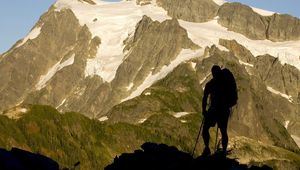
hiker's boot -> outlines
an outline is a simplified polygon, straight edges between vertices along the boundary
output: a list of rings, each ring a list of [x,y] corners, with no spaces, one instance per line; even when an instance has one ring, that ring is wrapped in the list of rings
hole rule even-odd
[[[222,157],[226,157],[227,153],[226,149],[222,149],[220,153]]]
[[[201,155],[201,156],[205,156],[203,157],[208,156],[211,154],[209,147],[205,147]]]

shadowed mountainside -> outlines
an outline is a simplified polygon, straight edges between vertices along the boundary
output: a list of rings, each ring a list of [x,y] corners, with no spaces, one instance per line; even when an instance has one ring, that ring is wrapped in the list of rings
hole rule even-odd
[[[0,149],[0,169],[3,170],[57,170],[60,168],[59,167],[58,163],[51,159],[45,156],[39,154],[35,154],[27,151],[16,148],[13,148],[9,151],[8,151],[4,149]]]

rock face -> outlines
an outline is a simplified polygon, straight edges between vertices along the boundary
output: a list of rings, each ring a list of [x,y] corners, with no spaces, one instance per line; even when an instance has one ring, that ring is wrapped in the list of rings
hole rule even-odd
[[[209,48],[209,58],[199,58],[182,64],[175,69],[165,78],[159,81],[149,88],[145,90],[141,96],[122,103],[114,107],[109,112],[108,117],[110,123],[121,122],[126,122],[136,124],[143,122],[149,117],[156,114],[167,113],[173,115],[180,112],[187,112],[191,114],[196,113],[201,113],[201,101],[203,94],[202,88],[209,79],[210,69],[214,64],[218,64],[231,70],[236,78],[239,92],[238,106],[234,108],[231,119],[230,126],[230,130],[234,135],[241,136],[246,136],[294,151],[299,151],[298,147],[284,127],[284,123],[286,119],[294,119],[295,122],[299,122],[298,116],[298,104],[289,102],[289,100],[276,94],[272,94],[267,88],[268,84],[257,72],[260,68],[257,66],[253,66],[252,71],[256,74],[249,75],[248,71],[245,66],[240,64],[240,60],[245,60],[233,55],[238,54],[242,56],[247,53],[251,55],[241,45],[237,44],[232,41],[231,47],[242,47],[241,49],[233,48],[231,52],[223,52],[215,47]],[[267,62],[263,62],[264,68],[268,67],[272,68],[272,64],[268,64]],[[252,61],[254,65],[259,58],[252,57]],[[195,70],[191,67],[191,63],[196,63]],[[253,128],[257,129],[255,131],[251,130]],[[290,127],[295,130],[296,127]],[[226,44],[230,44],[229,40]]]
[[[298,100],[297,100],[300,89],[300,85],[299,81],[300,79],[300,75],[299,70],[291,66],[287,65],[283,65],[275,58],[268,55],[264,55],[266,56],[261,56],[257,57],[257,60],[255,64],[255,70],[256,70],[254,74],[258,75],[264,82],[268,87],[269,91],[273,89],[279,92],[283,96],[288,99],[291,104],[286,106],[278,103],[279,108],[281,108],[282,117],[281,122],[285,122],[287,130],[293,135],[299,136],[300,135],[299,131],[296,130],[300,128],[299,122],[300,104]]]
[[[164,65],[169,65],[171,61],[175,59],[179,54],[182,49],[188,49],[190,48],[195,50],[199,48],[199,46],[195,44],[188,38],[186,30],[181,27],[176,19],[168,20],[161,23],[156,21],[152,21],[150,17],[144,16],[142,20],[137,24],[135,35],[130,39],[124,49],[130,51],[123,64],[122,63],[117,72],[117,76],[115,80],[119,82],[115,84],[122,84],[125,86],[132,82],[136,82],[135,87],[142,83],[134,80],[146,76],[150,73],[154,74],[160,71]],[[121,83],[121,78],[125,83]],[[158,34],[162,34],[158,36]]]
[[[48,94],[50,90],[58,95],[53,95],[46,98],[42,96],[29,100],[37,100],[43,103],[47,103],[55,106],[59,103],[63,95],[66,95],[79,78],[85,75],[80,71],[84,69],[86,57],[89,52],[89,42],[95,42],[99,43],[96,38],[92,40],[91,35],[86,27],[81,27],[71,10],[64,9],[66,10],[57,11],[52,7],[48,12],[42,16],[40,20],[33,29],[40,29],[40,33],[36,38],[20,41],[9,51],[5,55],[1,60],[0,67],[1,76],[0,79],[0,104],[1,102],[0,110],[10,107],[25,100],[26,96],[30,93],[47,84],[52,75],[49,71],[50,71],[52,67],[52,72],[59,71],[61,74],[55,78],[56,82],[43,91]],[[62,82],[62,78],[67,78]]]
[[[124,50],[128,51],[123,63],[119,67],[115,79],[111,83],[110,87],[112,88],[111,93],[107,96],[111,96],[105,100],[101,100],[98,114],[100,116],[107,112],[112,106],[119,103],[123,99],[127,97],[141,85],[149,75],[153,75],[159,72],[163,66],[168,65],[177,57],[182,49],[197,49],[200,47],[196,45],[188,38],[186,30],[180,27],[178,21],[175,19],[171,20],[167,20],[161,23],[152,20],[148,17],[144,16],[141,21],[137,24],[135,34],[127,40]]]
[[[249,7],[245,5],[243,5],[239,3],[224,3],[219,9],[218,14],[219,18],[218,23],[228,28],[228,30],[234,31],[240,33],[241,33],[252,39],[266,39],[267,22],[264,17],[263,17],[256,13]]]
[[[300,90],[300,75],[299,70],[292,66],[286,64],[282,65],[278,59],[273,57],[269,55],[263,55],[265,56],[261,56],[257,57],[257,62],[256,60],[255,67],[256,69],[258,74],[265,83],[270,86],[287,95],[292,97],[293,98],[293,102],[297,103],[297,99],[298,93]]]
[[[141,5],[147,5],[151,3],[153,1],[151,0],[136,0],[136,4]]]
[[[299,40],[300,38],[300,20],[297,18],[285,14],[281,15],[277,14],[274,14],[271,18],[269,24],[269,26],[267,32],[267,38],[271,40],[272,41],[280,41],[295,40]]]
[[[34,29],[41,27],[40,33],[35,39],[29,39],[23,44],[19,43],[1,58],[1,89],[0,100],[2,104],[0,110],[9,108],[20,103],[52,105],[63,111],[76,111],[81,112],[90,117],[100,116],[104,114],[112,107],[131,94],[149,75],[159,73],[163,66],[167,66],[178,56],[182,49],[191,49],[195,50],[201,47],[197,46],[189,39],[186,31],[181,27],[176,19],[168,20],[161,23],[156,21],[152,21],[149,17],[144,16],[141,21],[137,23],[134,35],[129,36],[124,45],[124,53],[127,53],[122,64],[118,68],[115,78],[112,82],[104,82],[99,76],[89,77],[85,77],[85,70],[87,59],[92,58],[96,55],[97,49],[101,44],[101,40],[98,36],[93,37],[86,26],[81,26],[71,10],[66,9],[58,11],[53,7],[47,13],[43,15]],[[67,23],[63,22],[66,20],[70,21]],[[50,39],[46,37],[56,37]]]
[[[245,5],[238,3],[224,3],[219,9],[218,14],[219,18],[218,23],[228,28],[229,30],[237,32],[247,36],[247,37],[252,39],[259,40],[268,39],[272,41],[277,41],[300,40],[300,20],[296,18],[289,15],[275,14],[271,16],[262,16],[255,12],[249,7]]]
[[[287,129],[290,134],[298,136],[300,135],[296,129],[299,129],[299,113],[300,113],[298,97],[300,89],[299,86],[299,70],[292,66],[286,64],[282,65],[278,59],[272,56],[268,55],[259,56],[255,58],[253,56],[247,49],[239,44],[234,40],[220,40],[220,44],[224,46],[230,50],[234,55],[238,57],[240,61],[244,62],[245,69],[247,70],[248,74],[256,77],[256,81],[262,82],[272,94],[268,100],[272,101],[271,106],[269,103],[263,104],[265,108],[266,107],[271,107],[266,110],[273,110],[272,107],[276,106],[276,114],[280,116],[276,118]],[[285,123],[290,122],[287,124]]]
[[[218,9],[219,6],[212,0],[161,0],[157,0],[156,3],[167,11],[169,16],[180,19],[193,22],[204,22],[208,21],[212,19],[216,16]]]
[[[231,40],[219,39],[219,44],[225,47],[230,50],[230,51],[234,53],[235,57],[236,56],[242,61],[251,65],[252,64],[254,64],[255,59],[251,52],[246,48],[238,43],[237,42],[236,40]]]

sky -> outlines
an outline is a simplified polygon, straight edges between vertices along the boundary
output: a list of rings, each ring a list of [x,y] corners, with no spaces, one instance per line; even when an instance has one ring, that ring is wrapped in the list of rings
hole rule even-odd
[[[56,0],[1,0],[0,11],[0,24],[1,22],[0,31],[0,54],[6,51],[17,41],[25,37],[38,20],[39,18]],[[300,0],[226,0],[230,2],[237,1],[255,7],[264,9],[280,13],[286,13],[300,18]],[[109,1],[119,1],[117,0],[106,0]]]

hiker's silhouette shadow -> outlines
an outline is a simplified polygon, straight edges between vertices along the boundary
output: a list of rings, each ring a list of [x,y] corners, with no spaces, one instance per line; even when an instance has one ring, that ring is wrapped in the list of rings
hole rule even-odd
[[[267,166],[259,167],[254,166],[248,167],[247,165],[243,165],[239,164],[236,160],[227,158],[216,154],[208,157],[199,157],[195,159],[189,154],[184,152],[179,151],[176,147],[168,146],[164,144],[145,143],[141,146],[142,150],[137,150],[132,153],[124,153],[120,156],[115,158],[113,163],[105,168],[105,170],[167,170],[192,170],[196,169],[207,170],[224,170],[228,169],[247,170],[249,169],[254,170],[269,170],[273,168]]]
[[[13,148],[9,151],[8,151],[4,149],[0,149],[0,169],[3,170],[57,170],[60,168],[59,167],[58,163],[51,159],[45,156],[39,154],[35,154],[27,151],[16,148]]]

